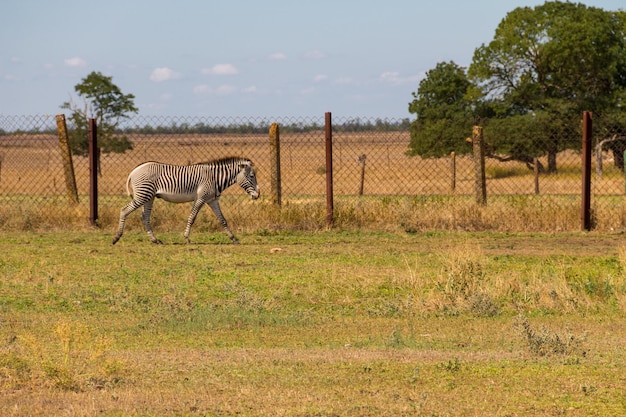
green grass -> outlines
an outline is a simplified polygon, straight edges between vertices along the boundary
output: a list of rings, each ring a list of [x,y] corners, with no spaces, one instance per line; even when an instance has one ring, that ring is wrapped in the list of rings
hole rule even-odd
[[[195,232],[192,245],[184,245],[180,233],[160,232],[164,245],[152,245],[143,231],[131,229],[115,247],[110,244],[112,231],[4,232],[0,241],[0,409],[2,415],[271,415],[575,415],[626,415],[623,368],[625,364],[623,323],[626,311],[626,251],[621,234],[558,234],[351,232],[294,232],[265,229],[255,233],[240,232],[241,245],[231,245],[223,232]]]

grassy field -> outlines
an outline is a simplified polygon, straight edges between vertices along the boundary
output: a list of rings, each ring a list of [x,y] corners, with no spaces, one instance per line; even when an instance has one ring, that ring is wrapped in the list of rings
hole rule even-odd
[[[98,415],[109,416],[252,416],[263,415],[288,416],[552,416],[626,415],[626,349],[626,247],[623,234],[570,233],[554,234],[356,232],[239,231],[241,245],[231,245],[223,232],[195,232],[192,245],[184,245],[180,233],[157,233],[166,245],[151,245],[141,229],[132,227],[115,247],[110,245],[111,231],[2,232],[0,246],[0,416]]]

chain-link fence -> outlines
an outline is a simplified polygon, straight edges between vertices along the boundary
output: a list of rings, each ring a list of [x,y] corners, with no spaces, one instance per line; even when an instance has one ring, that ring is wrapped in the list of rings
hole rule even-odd
[[[531,159],[515,153],[513,148],[506,155],[491,147],[488,135],[486,155],[487,204],[483,209],[475,204],[475,170],[471,143],[464,143],[450,156],[424,159],[408,155],[411,137],[409,120],[337,118],[333,117],[333,190],[342,217],[348,214],[342,210],[366,212],[371,209],[367,224],[375,226],[377,217],[389,222],[390,207],[402,207],[391,221],[402,225],[406,230],[443,229],[544,230],[580,230],[581,178],[581,149],[570,144],[580,143],[580,129],[545,136],[555,142],[544,155]],[[99,210],[107,225],[114,223],[121,207],[128,201],[125,184],[128,173],[141,162],[153,160],[176,164],[191,164],[227,156],[245,156],[254,161],[265,201],[268,205],[271,151],[268,133],[271,123],[278,123],[280,130],[281,190],[283,206],[316,205],[324,210],[326,186],[324,115],[318,118],[274,118],[134,117],[124,122],[118,132],[130,140],[132,148],[120,153],[101,153],[99,160],[98,191]],[[73,165],[79,197],[78,206],[67,197],[65,175],[54,116],[0,116],[0,229],[22,228],[75,227],[76,223],[64,224],[74,217],[87,222],[89,194],[89,166],[86,156],[73,155]],[[622,229],[624,221],[624,179],[622,155],[608,148],[612,132],[594,133],[596,148],[592,181],[592,203],[594,227],[599,230]],[[223,195],[222,204],[230,204],[226,216],[239,210],[245,193],[233,186]],[[470,216],[481,225],[468,226],[465,222]],[[564,212],[566,219],[552,220],[557,212]],[[529,227],[533,218],[542,220]]]

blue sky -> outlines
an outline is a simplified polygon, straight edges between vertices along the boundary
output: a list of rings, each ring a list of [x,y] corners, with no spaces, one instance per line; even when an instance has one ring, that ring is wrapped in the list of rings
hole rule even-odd
[[[60,105],[71,98],[80,103],[73,88],[91,71],[99,71],[112,78],[125,94],[135,94],[135,103],[141,115],[233,117],[317,117],[328,111],[342,117],[387,118],[413,117],[407,112],[408,104],[426,72],[442,61],[452,61],[467,67],[476,48],[491,41],[496,27],[508,12],[518,7],[540,5],[543,1],[521,0],[389,0],[383,1],[361,0],[204,0],[57,0],[1,0],[0,5],[0,115],[36,115],[61,113]],[[587,0],[584,4],[614,11],[626,7],[623,0]]]

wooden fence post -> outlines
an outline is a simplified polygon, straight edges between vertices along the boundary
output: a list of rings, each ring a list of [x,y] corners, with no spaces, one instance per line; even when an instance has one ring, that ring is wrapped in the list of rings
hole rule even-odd
[[[475,183],[475,192],[477,205],[486,205],[487,200],[486,191],[485,159],[485,152],[483,136],[483,130],[481,126],[474,126],[473,129],[472,139],[474,163]]]
[[[454,195],[456,187],[456,155],[454,151],[453,150],[450,154],[450,162],[451,184],[450,182],[451,191]]]
[[[540,194],[539,181],[539,161],[537,157],[536,156],[533,160],[534,166],[533,170],[534,176],[534,184],[535,194],[538,195]]]
[[[622,176],[623,174],[624,184],[624,196],[622,199],[622,228],[626,228],[626,217],[624,213],[625,212],[624,207],[626,204],[626,169],[623,169]],[[626,161],[626,149],[623,153],[623,157],[624,157],[623,161]]]
[[[626,169],[625,170],[624,168],[622,173],[624,178],[624,193],[626,196]],[[623,153],[623,160],[626,161],[626,149]]]
[[[357,159],[357,163],[358,161],[361,166],[360,185],[359,192],[359,196],[362,196],[364,192],[364,184],[365,172],[366,158],[366,154],[361,154]]]
[[[59,146],[63,164],[65,181],[66,187],[66,191],[69,201],[74,204],[78,204],[79,202],[78,194],[74,170],[67,129],[65,116],[63,113],[56,116],[57,129],[59,137]]]
[[[270,152],[270,175],[271,197],[273,204],[281,206],[281,176],[280,153],[280,148],[279,125],[276,123],[272,123],[269,130]]]

